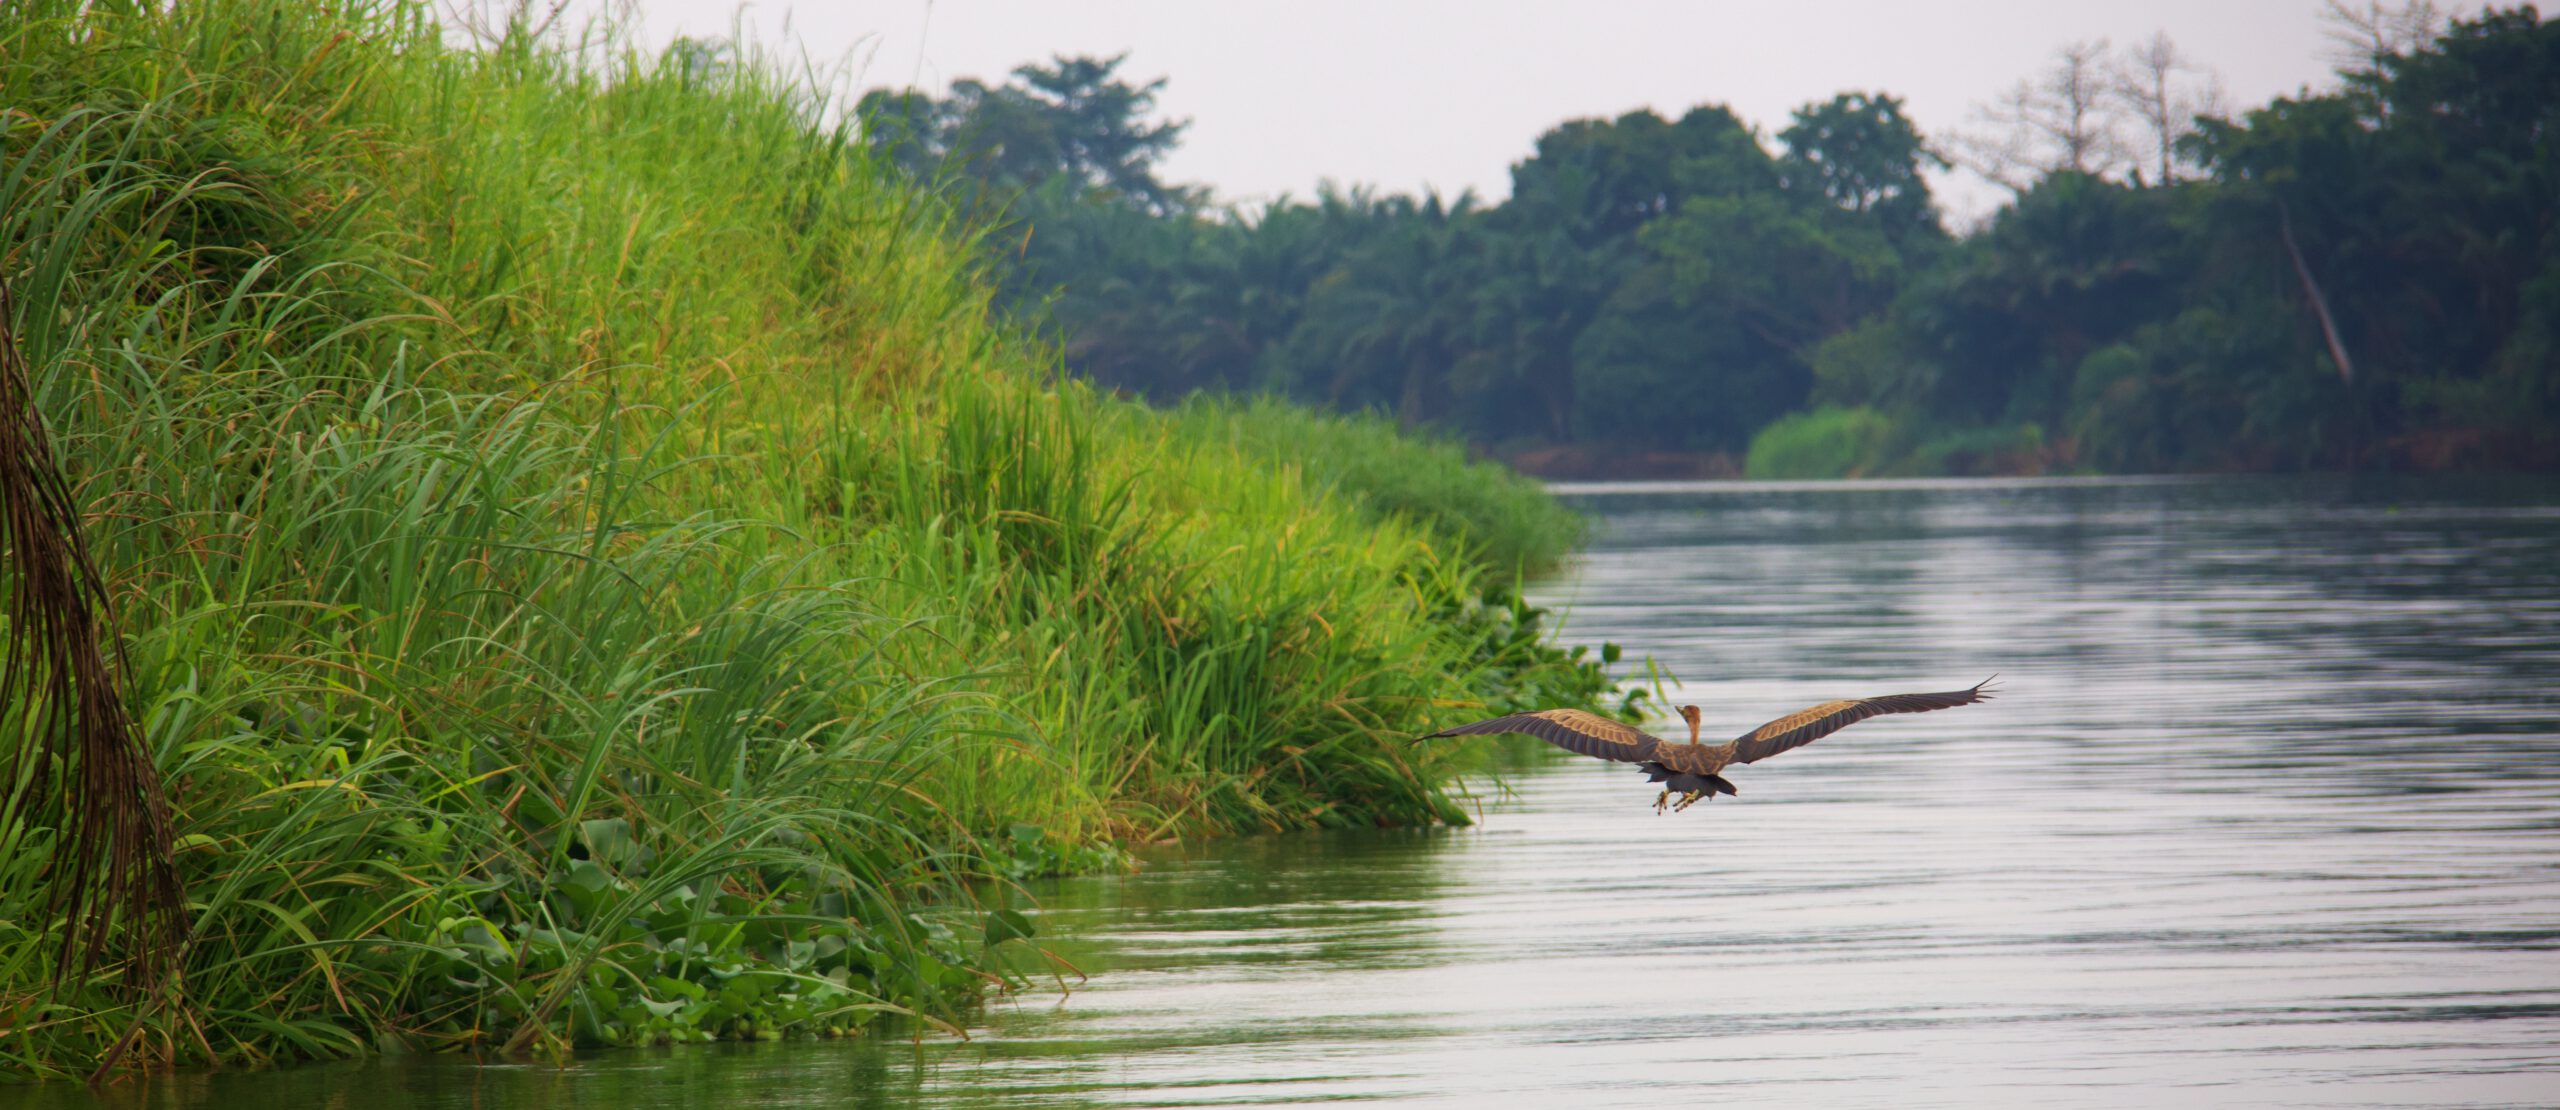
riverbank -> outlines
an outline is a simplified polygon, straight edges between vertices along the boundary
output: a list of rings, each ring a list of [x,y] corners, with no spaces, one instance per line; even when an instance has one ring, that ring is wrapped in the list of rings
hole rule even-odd
[[[60,985],[66,791],[33,795],[0,842],[0,1071],[15,1078],[170,1064],[240,1065],[379,1052],[853,1034],[886,1012],[952,1024],[983,994],[1039,966],[1006,879],[1106,864],[1113,844],[1296,828],[1465,821],[1449,787],[1468,750],[1408,743],[1456,708],[1593,702],[1608,687],[1597,661],[1555,650],[1515,582],[1562,557],[1574,518],[1524,481],[1372,425],[1263,406],[1157,413],[1058,379],[1053,350],[990,320],[973,230],[867,152],[828,101],[755,56],[445,47],[423,6],[215,3],[144,12],[65,2],[24,5],[0,52],[0,273],[19,306],[11,328],[112,601],[133,717],[165,783],[189,925],[171,988],[147,993],[116,957]],[[0,737],[28,767],[36,702],[0,708]]]
[[[2049,442],[2034,425],[1927,436],[1872,410],[1825,409],[1785,417],[1759,433],[1747,454],[1620,449],[1582,445],[1548,445],[1487,453],[1519,473],[1550,481],[1627,481],[1762,480],[1950,477],[2025,477],[2092,472],[2079,464],[2074,441]]]
[[[1354,829],[1143,847],[1141,869],[1038,882],[1043,932],[1088,978],[989,1005],[972,1036],[583,1054],[559,1069],[416,1057],[258,1072],[192,1071],[94,1096],[73,1084],[0,1095],[10,1110],[451,1106],[1093,1108],[1151,1105],[1643,1106],[1674,1082],[1723,1090],[1726,1102],[1892,1108],[1926,1105],[2151,1106],[2176,1087],[2318,1106],[2537,1105],[2560,1077],[2560,964],[2551,960],[2547,908],[2560,893],[2560,775],[2560,710],[2538,681],[2560,636],[2560,521],[2547,480],[2340,475],[2335,477],[1976,479],[1619,485],[1567,493],[1596,523],[1575,575],[1532,588],[1582,635],[1645,643],[1661,663],[1670,700],[1704,704],[1717,736],[1822,699],[1961,684],[2000,664],[2009,695],[1963,711],[1882,717],[1733,773],[1743,793],[1663,817],[1635,771],[1528,741],[1473,829]],[[2320,704],[2295,693],[2349,682],[2368,696]]]

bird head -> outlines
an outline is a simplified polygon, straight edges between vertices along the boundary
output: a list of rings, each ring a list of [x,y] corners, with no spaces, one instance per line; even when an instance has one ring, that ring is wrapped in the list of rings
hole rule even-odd
[[[1690,741],[1694,743],[1698,742],[1699,738],[1701,716],[1699,707],[1695,705],[1684,705],[1677,708],[1680,715],[1688,724],[1690,735]]]

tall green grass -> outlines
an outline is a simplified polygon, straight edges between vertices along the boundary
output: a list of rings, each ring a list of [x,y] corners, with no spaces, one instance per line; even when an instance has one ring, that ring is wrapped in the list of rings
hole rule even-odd
[[[1311,486],[1336,494],[1377,518],[1400,518],[1460,543],[1465,558],[1514,579],[1553,570],[1584,536],[1582,519],[1540,489],[1496,464],[1469,460],[1464,446],[1456,441],[1418,438],[1399,431],[1392,421],[1373,414],[1338,414],[1301,408],[1267,396],[1236,399],[1200,394],[1186,402],[1176,414],[1187,436],[1228,443],[1240,463],[1296,469]]]
[[[1873,476],[1899,453],[1901,433],[1890,416],[1869,408],[1827,406],[1779,418],[1753,437],[1744,469],[1754,479],[1846,478]]]
[[[1025,964],[1029,923],[997,876],[1072,864],[1114,841],[1318,826],[1464,820],[1447,790],[1463,750],[1407,743],[1457,711],[1591,701],[1607,686],[1598,664],[1554,650],[1511,577],[1554,561],[1571,528],[1532,488],[1382,433],[1271,408],[1159,414],[1053,380],[1051,353],[990,321],[973,238],[932,195],[873,163],[825,97],[764,61],[446,48],[418,5],[224,0],[156,8],[28,0],[0,30],[0,273],[22,306],[16,329],[117,601],[136,711],[173,793],[193,924],[174,996],[136,997],[115,966],[51,992],[50,809],[0,839],[0,1076],[162,1063],[250,1063],[408,1047],[539,1047],[854,1032],[883,1012],[948,1023]]]

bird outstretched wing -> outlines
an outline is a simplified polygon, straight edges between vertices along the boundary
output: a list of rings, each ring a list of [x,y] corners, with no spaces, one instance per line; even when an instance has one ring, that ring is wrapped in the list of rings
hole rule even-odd
[[[1652,758],[1660,738],[1618,721],[1576,709],[1553,709],[1535,712],[1513,714],[1465,724],[1430,734],[1423,739],[1466,735],[1516,733],[1532,736],[1576,753],[1622,762],[1639,762]]]
[[[1827,702],[1769,722],[1734,740],[1732,762],[1751,763],[1803,745],[1858,722],[1878,715],[1923,712],[1976,703],[1988,699],[1989,678],[1969,689],[1934,693],[1902,694]]]

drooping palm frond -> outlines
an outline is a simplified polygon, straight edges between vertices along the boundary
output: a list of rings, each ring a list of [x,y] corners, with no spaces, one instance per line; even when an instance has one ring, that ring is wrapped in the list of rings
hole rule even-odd
[[[80,510],[54,458],[17,339],[15,307],[0,284],[0,556],[0,582],[9,594],[5,635],[0,637],[0,704],[14,706],[15,736],[0,736],[6,746],[0,781],[0,838],[24,848],[28,828],[48,822],[56,828],[46,878],[50,916],[63,923],[54,984],[84,979],[112,955],[122,959],[124,985],[147,995],[172,977],[185,928],[184,896],[173,862],[169,799],[120,689],[124,661],[107,619],[109,597],[83,542]]]

